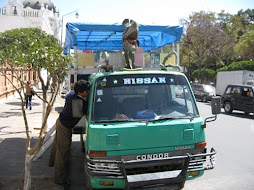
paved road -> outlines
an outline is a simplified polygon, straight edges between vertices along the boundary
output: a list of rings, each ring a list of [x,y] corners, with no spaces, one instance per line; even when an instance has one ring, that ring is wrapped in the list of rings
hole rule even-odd
[[[0,190],[14,190],[23,189],[22,180],[24,176],[25,141],[26,137],[23,117],[21,110],[21,105],[19,97],[9,98],[9,101],[1,101],[0,104],[1,109],[0,110]],[[47,189],[52,190],[59,190],[64,189],[60,186],[58,186],[53,183],[53,175],[54,169],[47,166],[51,147],[49,147],[41,157],[36,161],[32,163],[32,190],[43,190]],[[85,188],[83,181],[83,160],[84,156],[80,149],[80,139],[79,135],[73,135],[73,141],[71,150],[70,165],[69,172],[72,183],[73,182],[71,190],[75,190],[77,189],[81,190]],[[32,142],[35,142],[38,135],[38,130],[35,128],[40,128],[42,114],[41,113],[42,108],[40,100],[36,97],[33,97],[33,106],[32,110],[26,110],[28,119],[30,134],[33,138]],[[50,114],[48,122],[49,129],[53,126],[58,116],[58,112],[54,111]],[[56,103],[56,107],[62,107],[64,103],[64,99],[59,98]]]
[[[254,166],[253,162],[254,158],[254,151],[253,147],[254,141],[254,116],[246,116],[239,112],[235,112],[231,115],[221,114],[215,122],[208,123],[206,130],[208,147],[214,147],[217,151],[217,160],[215,169],[206,172],[204,176],[198,179],[185,182],[185,190],[237,190],[241,189],[248,190],[252,190],[254,186]],[[20,102],[17,97],[8,101],[0,103],[1,110],[0,111],[0,190],[13,190],[22,189],[22,181],[24,174],[24,159],[25,133],[24,124],[20,108]],[[32,190],[43,190],[47,189],[54,190],[59,190],[63,188],[55,186],[52,179],[54,170],[47,165],[51,146],[37,161],[32,163]],[[72,182],[71,190],[80,190],[85,189],[83,163],[84,155],[80,150],[80,142],[79,135],[73,135],[73,141],[71,151],[69,174]],[[41,105],[39,100],[34,98],[33,110],[27,110],[28,118],[30,125],[30,134],[36,137],[38,131],[33,128],[40,127],[41,119]],[[200,109],[201,115],[204,118],[211,116],[210,105],[199,102],[198,105]],[[49,126],[53,126],[58,115],[58,112],[52,112],[49,119]],[[58,98],[57,106],[63,106],[64,101]]]
[[[253,162],[254,158],[254,151],[253,147],[254,143],[254,114],[247,116],[242,112],[234,111],[231,115],[226,114],[222,108],[222,113],[218,115],[218,119],[214,122],[208,123],[206,128],[207,142],[209,147],[214,147],[217,152],[215,169],[206,172],[204,176],[195,180],[190,181],[186,181],[184,190],[254,190],[254,166]],[[210,117],[211,113],[209,103],[198,102],[202,118]]]

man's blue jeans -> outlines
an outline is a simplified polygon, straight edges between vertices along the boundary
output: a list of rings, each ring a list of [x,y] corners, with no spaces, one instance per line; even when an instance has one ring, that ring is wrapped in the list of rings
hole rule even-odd
[[[28,105],[31,111],[32,108],[32,95],[25,95],[26,104],[26,108],[28,108]]]

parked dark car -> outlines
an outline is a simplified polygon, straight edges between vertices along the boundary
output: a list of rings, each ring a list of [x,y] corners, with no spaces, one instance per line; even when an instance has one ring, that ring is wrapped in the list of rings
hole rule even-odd
[[[230,113],[234,110],[244,111],[246,114],[253,113],[254,113],[254,98],[253,96],[254,92],[254,88],[253,86],[245,85],[228,85],[222,97],[222,102],[224,109],[226,113]]]
[[[211,86],[212,85],[198,84],[193,84],[191,85],[196,99],[199,100],[204,101],[202,102],[207,102],[209,100],[210,102],[213,96],[216,96],[216,92],[215,87]]]

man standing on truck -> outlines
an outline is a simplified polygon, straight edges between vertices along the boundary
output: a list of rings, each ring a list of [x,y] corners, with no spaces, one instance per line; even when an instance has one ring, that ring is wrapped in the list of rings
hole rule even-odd
[[[65,190],[69,188],[70,184],[67,180],[67,166],[71,144],[72,138],[72,129],[78,122],[81,119],[73,116],[72,107],[73,100],[81,99],[83,103],[83,115],[88,113],[87,112],[88,103],[87,99],[89,95],[90,89],[90,83],[84,80],[78,80],[74,85],[74,93],[69,95],[66,99],[65,105],[56,122],[56,133],[50,156],[49,165],[51,167],[55,166],[54,183],[59,185],[64,186]]]

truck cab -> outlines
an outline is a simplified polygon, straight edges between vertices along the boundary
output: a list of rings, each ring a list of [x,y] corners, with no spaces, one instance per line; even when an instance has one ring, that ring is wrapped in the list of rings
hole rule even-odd
[[[133,189],[137,188],[150,189],[158,189],[166,187],[169,189],[182,189],[186,180],[193,179],[202,176],[205,170],[213,169],[215,165],[215,157],[216,151],[212,148],[209,152],[206,147],[205,126],[209,119],[204,121],[201,117],[190,85],[186,77],[183,73],[172,71],[117,71],[103,73],[99,72],[91,75],[89,79],[91,86],[89,101],[88,115],[83,117],[82,132],[83,147],[85,154],[85,170],[88,189]],[[220,106],[220,103],[214,103]]]

